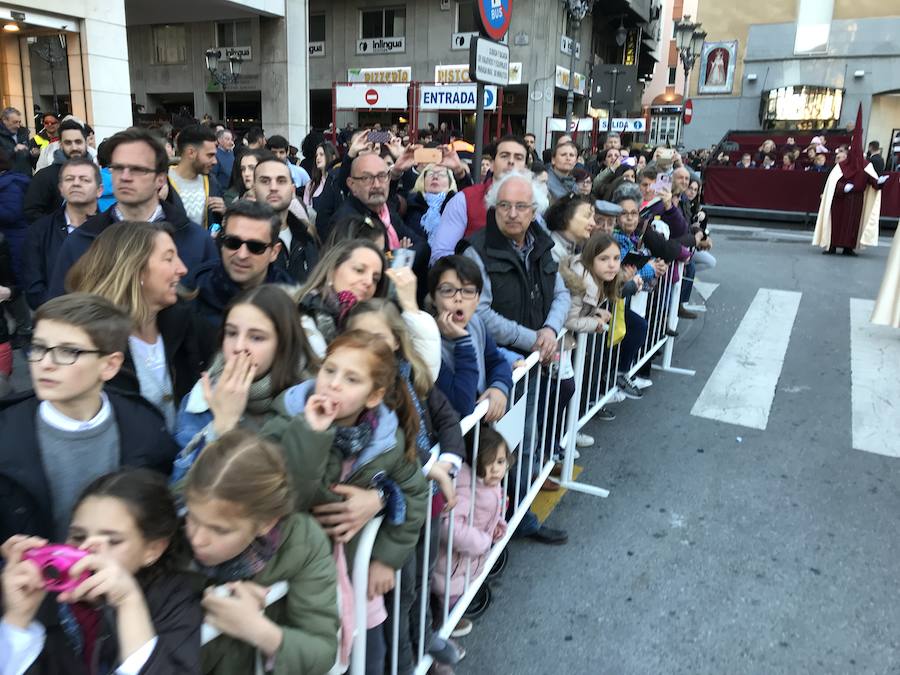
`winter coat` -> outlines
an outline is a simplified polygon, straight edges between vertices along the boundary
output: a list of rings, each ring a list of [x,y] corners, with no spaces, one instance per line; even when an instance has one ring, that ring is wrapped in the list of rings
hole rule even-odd
[[[599,331],[604,324],[599,317],[599,309],[608,309],[606,299],[601,298],[601,290],[592,274],[588,273],[579,259],[572,258],[562,263],[561,270],[571,293],[571,305],[565,325],[570,332],[578,332],[591,333]],[[567,343],[566,347],[575,346]]]
[[[187,395],[199,378],[205,363],[200,351],[197,323],[190,303],[180,299],[176,304],[161,310],[157,316],[157,328],[162,336],[168,371],[171,378],[176,408],[183,397]],[[109,389],[132,395],[140,395],[140,384],[130,349],[126,349],[124,362],[116,376],[106,384]]]
[[[11,297],[15,297],[18,292],[12,270],[12,264],[9,246],[3,233],[0,233],[0,285],[10,289],[13,292]],[[0,320],[0,344],[7,343],[10,338],[7,324],[5,320]],[[1,309],[3,304],[0,304]],[[0,312],[1,317],[3,312]]]
[[[201,648],[200,643],[200,630],[203,619],[203,613],[195,586],[186,575],[168,575],[159,577],[145,584],[141,584],[147,606],[157,637],[157,643],[149,658],[139,671],[140,675],[192,675],[199,672]],[[46,638],[43,650],[24,675],[113,675],[111,670],[89,672],[79,657],[75,655],[60,624],[56,621],[46,626]],[[115,612],[108,609],[102,612],[94,656],[101,663],[119,664],[119,650]],[[54,611],[49,618],[57,619]]]
[[[24,199],[31,179],[24,174],[12,171],[0,172],[0,233],[4,234],[9,245],[12,258],[13,272],[15,278],[20,286],[23,272],[23,251],[27,234],[28,223],[23,210]]]
[[[15,134],[11,133],[4,125],[0,124],[0,148],[4,149],[8,154],[13,164],[12,170],[30,177],[32,173],[32,167],[30,153],[28,149],[16,151],[14,146],[18,145],[29,146],[28,130],[24,127],[20,127]]]
[[[326,675],[335,663],[338,644],[337,634],[339,625],[337,595],[336,570],[329,540],[313,518],[300,512],[282,520],[281,544],[272,558],[251,581],[266,587],[282,580],[289,584],[286,596],[265,608],[266,616],[283,629],[282,643],[274,658],[273,675]],[[202,648],[202,674],[207,675],[251,675],[255,669],[256,650],[249,644],[221,634]]]
[[[189,273],[205,262],[220,259],[219,254],[214,241],[207,231],[187,219],[183,209],[168,202],[160,202],[165,221],[171,225],[174,231],[173,238],[180,258],[187,268]],[[66,240],[60,250],[56,265],[50,282],[49,297],[56,297],[65,293],[65,277],[72,265],[88,250],[95,239],[111,225],[117,222],[113,207],[90,218],[71,234]]]
[[[38,218],[52,213],[63,206],[63,199],[59,190],[59,176],[62,165],[68,160],[62,150],[57,150],[54,154],[52,163],[36,172],[33,177],[26,193],[23,209],[28,223],[34,223]]]
[[[61,248],[69,233],[64,207],[35,220],[29,227],[26,240],[23,265],[23,289],[29,306],[35,310],[49,298],[48,289],[51,275]]]
[[[36,428],[36,418],[40,401],[31,392],[0,401],[0,435],[5,440],[0,445],[0,540],[4,541],[15,533],[30,534],[48,538],[54,534],[52,497],[42,463]],[[138,396],[123,395],[107,390],[119,433],[120,443],[120,462],[122,466],[151,468],[168,476],[178,449],[165,427],[165,421],[156,408]],[[85,486],[94,477],[85,476]]]
[[[182,282],[184,286],[198,293],[192,302],[197,320],[201,355],[206,361],[216,349],[216,338],[224,320],[224,312],[228,304],[243,291],[227,274],[221,260],[213,260],[202,264],[187,278]],[[295,283],[286,270],[272,263],[268,269],[264,283],[291,284]]]
[[[318,247],[307,229],[306,224],[290,212],[287,217],[287,223],[292,236],[289,249],[282,243],[275,265],[286,271],[294,282],[300,284],[304,283],[318,261]]]
[[[469,561],[471,561],[471,580],[475,579],[484,568],[484,562],[493,543],[505,535],[507,525],[504,519],[506,497],[501,484],[491,487],[485,485],[483,479],[476,477],[474,507],[472,515],[472,468],[465,463],[458,474],[456,486],[458,501],[452,513],[442,515],[441,542],[432,578],[432,593],[443,597],[446,588],[447,554],[450,517],[454,520],[453,539],[453,553],[450,565],[450,597],[457,597],[463,594]]]
[[[384,474],[400,487],[406,504],[406,522],[395,525],[386,522],[380,527],[371,557],[399,570],[417,545],[420,529],[425,520],[428,488],[417,461],[409,461],[405,456],[405,439],[396,414],[381,403],[377,411],[377,428],[369,444],[356,458],[348,477],[341,482],[342,460],[340,452],[333,447],[335,433],[333,429],[323,432],[314,431],[307,422],[303,413],[307,397],[313,392],[315,381],[310,380],[285,391],[276,398],[274,406],[277,416],[263,427],[261,435],[279,441],[284,448],[288,466],[294,479],[297,511],[306,511],[315,505],[342,500],[328,488],[339,482],[367,489],[374,486],[376,474]],[[347,560],[353,559],[359,534],[346,547]]]

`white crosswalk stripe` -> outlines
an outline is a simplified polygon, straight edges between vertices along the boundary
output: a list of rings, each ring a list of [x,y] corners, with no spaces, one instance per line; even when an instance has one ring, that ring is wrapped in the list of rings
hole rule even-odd
[[[852,443],[854,449],[900,458],[900,338],[896,329],[871,324],[870,319],[875,301],[852,298],[850,302],[851,336],[851,389],[852,411]]]
[[[757,429],[766,429],[770,412],[802,294],[798,292],[767,289],[759,290],[692,409],[691,415]]]

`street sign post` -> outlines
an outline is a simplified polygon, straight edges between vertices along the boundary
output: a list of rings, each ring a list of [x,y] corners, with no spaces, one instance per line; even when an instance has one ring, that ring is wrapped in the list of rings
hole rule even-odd
[[[485,84],[507,86],[509,79],[509,47],[498,42],[482,37],[473,38],[470,44],[469,78],[477,83],[476,104],[476,118],[475,161],[473,165],[473,178],[477,183],[480,178],[480,161],[483,151]],[[497,4],[502,8],[503,4],[502,0],[479,0],[478,5],[491,4]],[[507,18],[507,29],[510,12],[504,14]],[[511,0],[507,3],[511,8]]]

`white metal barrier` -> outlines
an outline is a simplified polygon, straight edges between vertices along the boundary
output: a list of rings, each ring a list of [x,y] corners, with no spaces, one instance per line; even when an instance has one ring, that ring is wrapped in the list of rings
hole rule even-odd
[[[504,437],[516,461],[504,480],[503,487],[513,506],[505,535],[493,544],[487,553],[482,570],[473,579],[472,560],[468,558],[463,594],[451,605],[451,582],[455,509],[443,517],[448,520],[446,538],[439,543],[447,549],[443,596],[440,600],[440,620],[434,634],[446,640],[475,598],[553,469],[557,447],[563,450],[561,487],[603,497],[610,493],[605,489],[577,482],[574,477],[574,460],[577,434],[615,394],[620,362],[620,348],[607,340],[608,332],[575,335],[575,348],[569,354],[574,372],[574,392],[568,402],[561,402],[561,386],[552,369],[541,364],[538,353],[531,353],[513,373],[513,384],[506,415],[493,425]],[[667,333],[677,327],[677,311],[683,267],[680,263],[671,267],[647,296],[645,316],[648,325],[647,336],[627,374],[633,375],[662,349],[663,354],[662,370],[690,374],[694,372],[671,367],[673,338]],[[353,581],[357,630],[354,640],[350,674],[365,674],[367,580],[371,552],[382,518],[377,518],[364,527],[353,565]],[[429,501],[429,516],[425,521],[422,543],[422,560],[416,575],[422,575],[422,590],[414,605],[418,615],[418,632],[411,642],[413,673],[424,675],[433,662],[425,644],[430,602],[430,562],[437,553],[431,549],[433,515]],[[395,580],[391,635],[387,635],[392,675],[396,675],[402,642],[399,635],[401,603],[402,579],[398,569]],[[489,409],[485,400],[460,422],[463,437],[471,437],[471,467],[477,466],[480,423]],[[476,481],[473,468],[468,518],[470,523],[474,516]],[[567,333],[564,329],[557,337],[558,348],[562,348]]]

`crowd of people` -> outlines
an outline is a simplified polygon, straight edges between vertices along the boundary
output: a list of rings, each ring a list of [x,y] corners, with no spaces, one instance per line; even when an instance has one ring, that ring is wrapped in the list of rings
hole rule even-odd
[[[827,147],[827,138],[823,136],[814,136],[805,148],[797,144],[794,137],[787,137],[784,145],[779,148],[775,141],[768,139],[761,144],[755,153],[747,151],[741,152],[737,161],[733,159],[734,154],[724,150],[719,152],[711,164],[717,166],[733,166],[743,169],[806,171],[818,173],[826,173],[847,160],[850,150],[848,144],[841,144],[832,150]],[[865,157],[879,176],[885,172],[885,163],[878,140],[869,142]],[[707,150],[696,155],[705,162],[711,156]]]
[[[685,262],[679,317],[696,318],[686,306],[696,271],[716,264],[701,202],[702,178],[673,150],[633,151],[613,132],[593,159],[565,135],[539,160],[532,135],[499,137],[488,149],[483,180],[473,182],[469,156],[450,139],[364,129],[342,138],[313,132],[302,141],[296,163],[288,140],[253,127],[240,140],[225,126],[192,124],[171,132],[132,127],[108,137],[93,151],[90,128],[71,117],[46,130],[39,152],[21,132],[19,110],[2,111],[0,159],[0,296],[13,330],[0,320],[0,370],[8,391],[14,349],[24,349],[32,390],[7,393],[0,403],[0,537],[3,559],[0,637],[5,669],[18,673],[327,673],[347,662],[353,631],[366,630],[366,673],[385,673],[392,626],[399,625],[398,673],[412,673],[421,596],[462,595],[468,560],[477,575],[492,544],[506,534],[506,516],[515,505],[502,486],[511,463],[525,460],[490,426],[505,414],[514,390],[513,369],[536,351],[547,375],[528,397],[529,418],[543,399],[565,408],[575,391],[571,344],[556,338],[563,331],[613,334],[619,348],[616,401],[640,399],[649,385],[649,361],[635,377],[628,376],[647,331],[647,320],[631,304]],[[366,626],[354,626],[350,568],[363,526],[382,514],[369,568]],[[435,672],[450,673],[465,651],[459,642],[441,639],[427,622],[425,650],[435,659]],[[568,533],[543,525],[529,512],[514,533],[540,544],[565,545]],[[487,401],[477,448],[464,443],[459,420]],[[422,572],[425,521],[430,515],[436,563]],[[539,445],[561,460],[555,432],[541,428]],[[396,572],[402,572],[398,615],[391,600]],[[53,561],[64,572],[52,580],[40,571]],[[437,150],[436,161],[416,162],[421,149]],[[594,446],[594,438],[579,433],[578,448]],[[452,518],[456,546],[446,548]],[[472,629],[466,620],[457,626],[457,637]],[[613,420],[614,404],[598,414]]]

